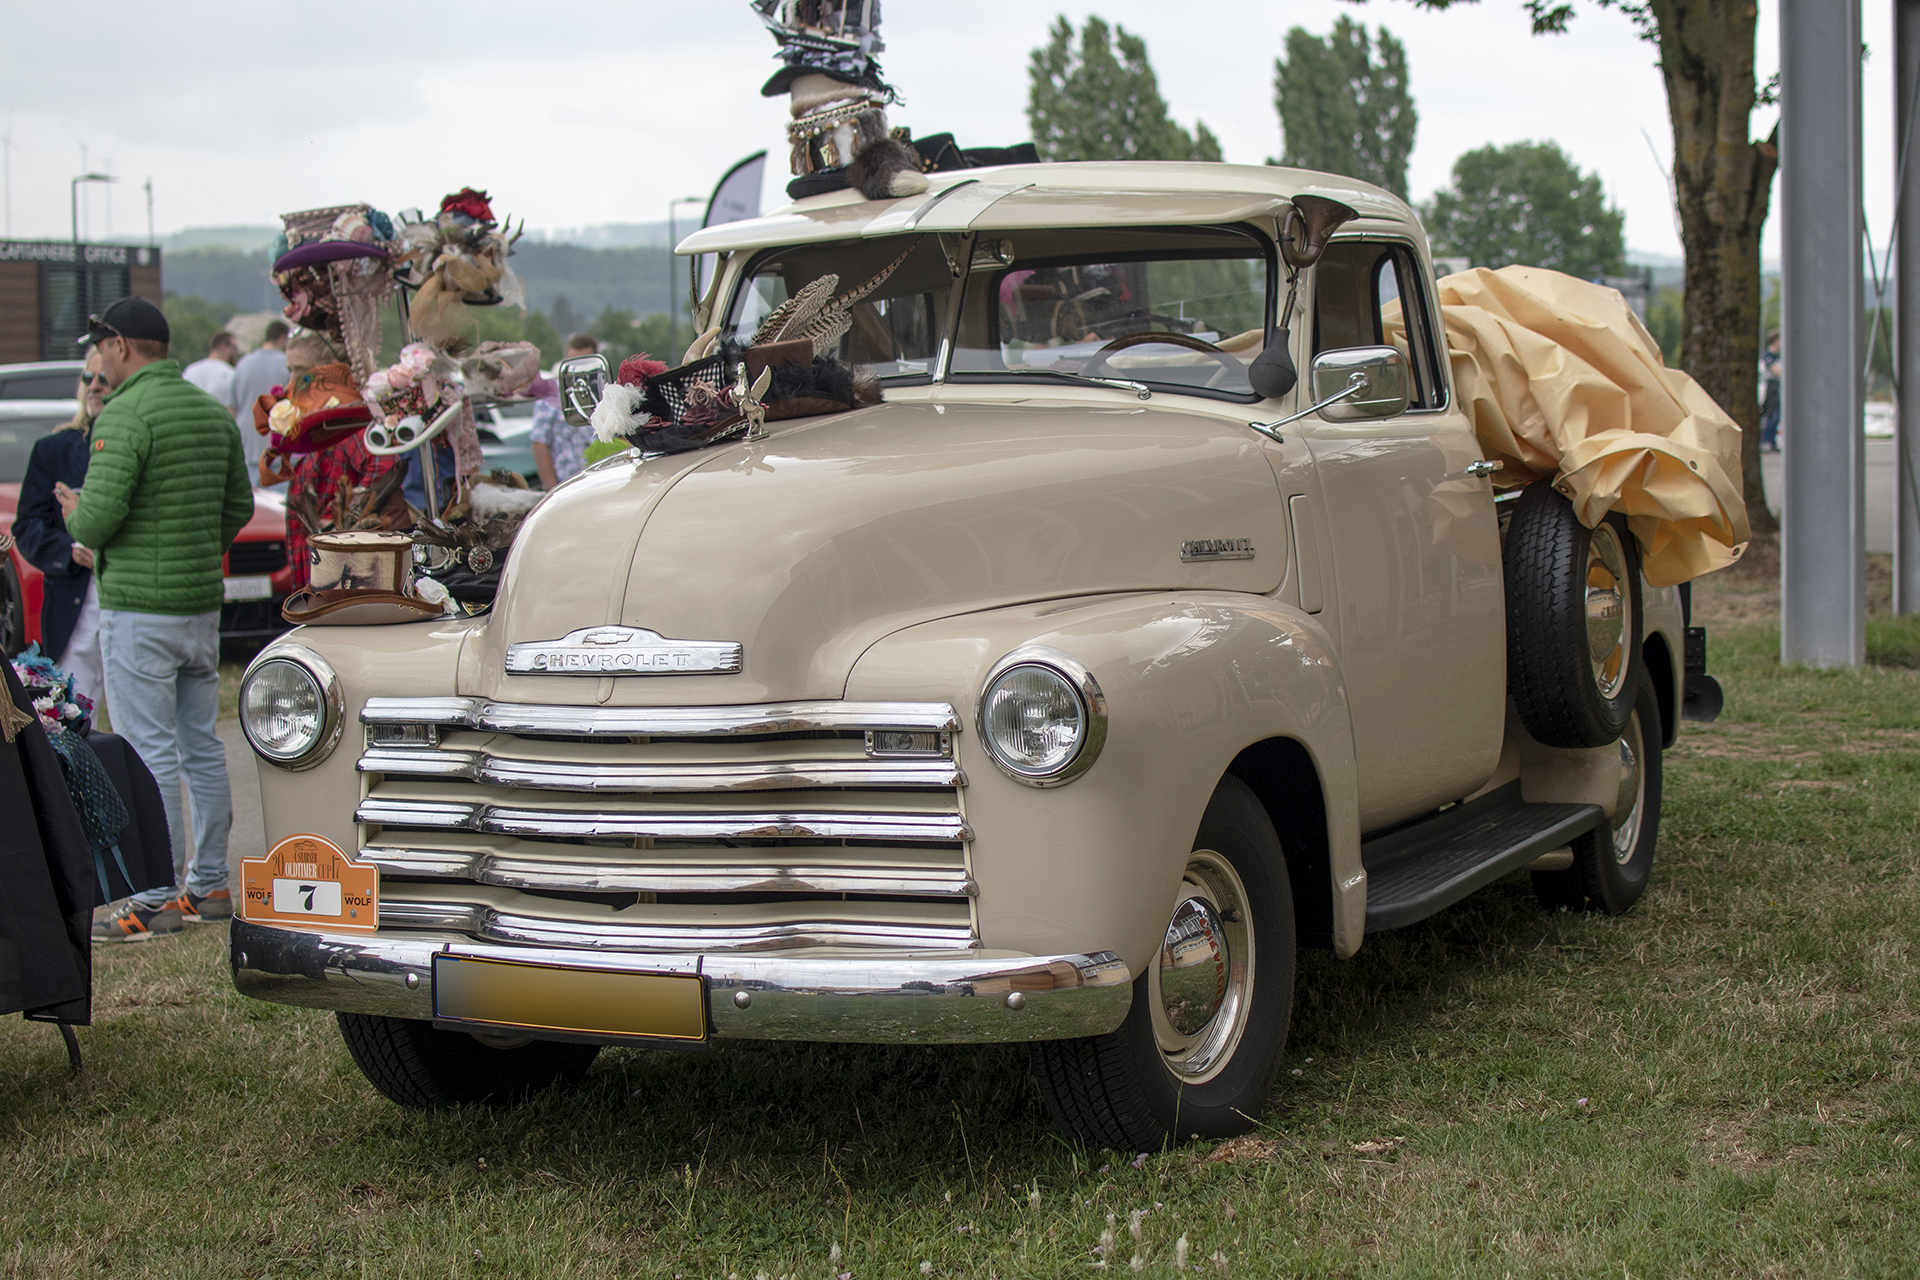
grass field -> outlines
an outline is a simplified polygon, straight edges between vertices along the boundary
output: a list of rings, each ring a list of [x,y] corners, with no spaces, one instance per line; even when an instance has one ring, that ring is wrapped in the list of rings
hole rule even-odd
[[[1780,668],[1764,564],[1697,597],[1729,703],[1718,725],[1689,727],[1667,760],[1665,813],[1652,891],[1633,913],[1615,920],[1544,914],[1518,876],[1415,928],[1372,940],[1355,961],[1304,956],[1293,1037],[1275,1096],[1252,1138],[1149,1155],[1084,1151],[1051,1134],[1019,1049],[898,1050],[721,1044],[705,1054],[606,1051],[583,1086],[509,1110],[416,1115],[388,1105],[357,1076],[327,1016],[239,999],[223,974],[221,930],[100,954],[86,1073],[71,1080],[52,1028],[0,1022],[0,1124],[10,1191],[0,1198],[0,1271],[20,1275],[741,1277],[1058,1276],[1098,1269],[1245,1275],[1717,1276],[1912,1275],[1920,1264],[1920,1089],[1915,1080],[1920,754],[1920,624],[1880,617],[1872,625],[1873,669],[1833,674]]]

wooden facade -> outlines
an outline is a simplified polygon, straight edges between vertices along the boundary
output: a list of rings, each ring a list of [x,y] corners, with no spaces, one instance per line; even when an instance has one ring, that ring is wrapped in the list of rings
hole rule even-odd
[[[0,241],[0,364],[77,358],[80,352],[74,340],[84,331],[86,315],[102,311],[121,296],[135,294],[160,305],[163,297],[161,252],[157,247],[38,241]]]

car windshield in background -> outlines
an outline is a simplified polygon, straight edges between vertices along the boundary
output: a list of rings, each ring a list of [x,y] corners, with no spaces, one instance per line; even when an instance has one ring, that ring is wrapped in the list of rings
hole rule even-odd
[[[61,412],[46,411],[19,415],[0,415],[0,484],[19,484],[24,477],[33,444],[72,419],[73,410],[70,404]]]
[[[865,367],[883,380],[920,379],[932,375],[954,279],[937,236],[925,235],[791,247],[766,254],[752,265],[748,282],[735,292],[728,330],[742,344],[750,343],[768,316],[812,282],[831,273],[839,278],[832,294],[838,297],[864,286],[899,260],[884,281],[850,307],[850,327],[837,341],[817,346],[817,352]]]
[[[1272,297],[1272,266],[1258,240],[1227,230],[1094,230],[1023,232],[977,245],[951,371],[956,382],[1031,377],[1115,379],[1181,391],[1252,397],[1246,368],[1262,348]]]
[[[70,399],[74,396],[79,375],[83,366],[81,362],[73,362],[71,368],[54,368],[0,373],[0,400],[47,400]]]

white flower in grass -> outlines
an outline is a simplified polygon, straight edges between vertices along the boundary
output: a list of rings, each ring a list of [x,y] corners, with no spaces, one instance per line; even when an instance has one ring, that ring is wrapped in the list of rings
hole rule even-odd
[[[1182,1234],[1177,1240],[1175,1248],[1175,1268],[1181,1270],[1186,1270],[1189,1251],[1189,1242],[1186,1235]]]

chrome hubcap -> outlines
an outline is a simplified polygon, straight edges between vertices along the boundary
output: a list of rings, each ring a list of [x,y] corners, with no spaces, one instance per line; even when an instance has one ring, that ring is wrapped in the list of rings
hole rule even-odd
[[[1613,847],[1616,863],[1624,864],[1631,860],[1636,845],[1644,807],[1643,744],[1639,717],[1637,711],[1630,716],[1627,728],[1617,745],[1620,757],[1620,780],[1613,816]]]
[[[1151,1010],[1156,1040],[1170,1071],[1190,1084],[1209,1080],[1229,1060],[1246,1026],[1254,959],[1245,890],[1237,873],[1223,856],[1209,849],[1192,853],[1165,934],[1162,950],[1149,976]]]
[[[1589,544],[1585,597],[1587,637],[1593,677],[1602,697],[1611,700],[1619,696],[1626,680],[1628,648],[1634,620],[1628,617],[1630,597],[1625,554],[1616,530],[1605,522],[1593,529]]]

